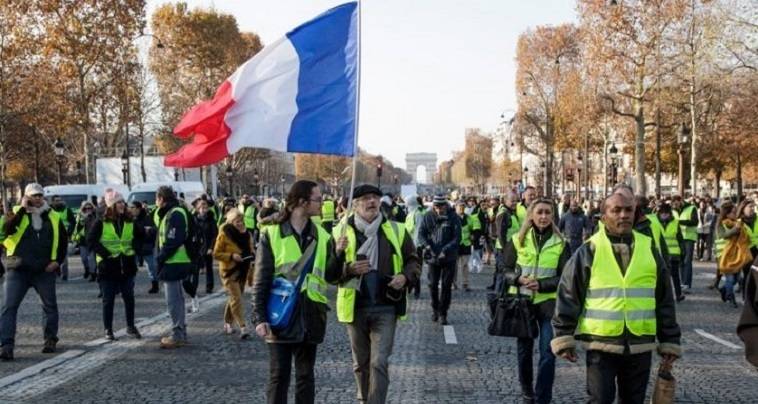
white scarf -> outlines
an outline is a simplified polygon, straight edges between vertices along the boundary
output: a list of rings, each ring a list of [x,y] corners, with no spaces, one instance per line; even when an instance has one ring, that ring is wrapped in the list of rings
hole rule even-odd
[[[29,206],[26,210],[31,216],[31,223],[34,230],[37,231],[41,230],[42,226],[42,220],[41,215],[46,211],[50,209],[50,208],[46,201],[44,201],[42,206],[38,208]]]
[[[362,254],[368,257],[372,271],[376,271],[378,268],[378,233],[382,220],[382,215],[380,214],[376,216],[373,222],[369,223],[356,214],[354,220],[356,229],[365,235],[367,239],[358,249],[357,254]]]

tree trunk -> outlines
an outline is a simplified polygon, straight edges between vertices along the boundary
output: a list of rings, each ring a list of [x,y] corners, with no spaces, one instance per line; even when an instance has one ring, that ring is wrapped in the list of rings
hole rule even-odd
[[[645,175],[645,135],[644,108],[641,100],[635,100],[635,117],[636,127],[635,150],[635,183],[634,190],[637,195],[647,195]]]
[[[738,149],[736,156],[736,172],[737,194],[737,201],[738,203],[742,201],[743,188],[742,177],[742,165],[741,154]]]
[[[720,199],[721,191],[721,183],[720,185],[722,174],[722,170],[718,169],[715,173],[716,187],[715,186],[716,192],[715,199]]]
[[[694,73],[691,77],[690,94],[690,100],[691,106],[690,110],[691,126],[691,140],[690,173],[692,189],[691,190],[692,196],[697,195],[697,138],[697,123],[695,99],[695,94]],[[693,70],[694,68],[694,60],[693,62]]]
[[[655,161],[655,193],[657,198],[661,198],[661,153],[660,155],[661,147],[661,138],[660,127],[661,123],[660,110],[659,106],[656,110],[656,138]]]

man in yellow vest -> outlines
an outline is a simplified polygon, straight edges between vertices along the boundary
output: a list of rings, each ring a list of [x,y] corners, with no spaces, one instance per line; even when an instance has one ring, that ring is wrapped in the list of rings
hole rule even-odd
[[[334,201],[331,197],[327,196],[324,200],[321,207],[321,225],[327,232],[331,233],[335,217],[336,206]]]
[[[170,349],[186,345],[187,339],[185,316],[185,302],[182,285],[182,281],[190,274],[193,264],[185,244],[189,234],[189,222],[191,218],[185,208],[181,207],[173,189],[169,186],[160,186],[156,193],[156,206],[158,210],[158,245],[156,259],[159,280],[163,282],[167,305],[172,324],[172,332],[170,336],[163,337],[160,344],[161,348]]]
[[[337,320],[346,323],[352,349],[358,401],[369,403],[385,403],[389,385],[388,360],[393,348],[397,319],[406,315],[407,305],[405,287],[419,277],[419,261],[413,241],[401,223],[390,221],[380,211],[381,190],[372,185],[360,185],[353,192],[355,214],[340,222],[333,232],[333,236],[338,240],[336,250],[338,257],[345,257],[345,275],[337,294]]]
[[[555,336],[551,343],[554,354],[573,362],[577,361],[576,340],[582,341],[587,351],[587,389],[590,403],[611,403],[616,399],[618,386],[619,403],[643,404],[649,378],[653,351],[657,349],[664,364],[671,365],[681,354],[680,342],[681,332],[676,320],[676,308],[666,267],[651,238],[633,230],[635,201],[621,194],[613,194],[605,200],[602,210],[604,229],[593,236],[574,254],[564,267],[559,285],[555,311],[552,321]]]
[[[421,257],[422,253],[421,249],[418,246],[418,233],[419,227],[425,213],[422,198],[416,195],[412,195],[407,198],[406,205],[408,210],[404,224],[407,232],[416,247],[416,252],[418,257]],[[417,299],[420,297],[421,283],[420,275],[414,282],[410,282],[409,288],[409,294],[413,294],[414,298]]]
[[[537,197],[537,192],[535,186],[527,186],[524,190],[522,194],[522,201],[518,203],[515,210],[520,223],[523,223],[526,217],[528,207]]]
[[[55,353],[58,336],[58,313],[56,291],[56,276],[65,257],[68,240],[67,231],[59,215],[51,212],[51,208],[43,198],[43,189],[39,184],[33,183],[26,186],[20,206],[16,206],[3,223],[4,246],[7,252],[5,265],[7,269],[5,280],[2,311],[0,315],[0,359],[4,361],[13,360],[18,309],[28,289],[33,288],[38,294],[43,305],[44,321],[44,344],[43,353]]]
[[[515,192],[511,191],[505,195],[503,205],[500,206],[496,219],[497,239],[495,240],[496,258],[496,267],[493,276],[492,284],[486,289],[490,290],[494,290],[498,282],[498,280],[502,275],[503,268],[502,253],[508,243],[512,243],[512,236],[517,233],[522,224],[517,215],[516,209],[518,202],[518,197]]]
[[[675,296],[677,301],[683,301],[685,298],[681,291],[681,280],[680,275],[683,240],[680,226],[678,220],[674,219],[671,206],[667,203],[663,203],[658,208],[656,219],[662,231],[663,239],[661,242],[661,250],[665,249],[667,253],[662,253],[663,259],[667,259],[668,269],[671,275],[674,288]]]
[[[243,215],[245,226],[251,234],[255,234],[256,230],[257,208],[253,199],[249,195],[245,194],[241,197],[238,209]]]
[[[688,294],[692,287],[693,275],[693,271],[692,264],[694,253],[695,244],[697,240],[698,212],[694,204],[684,200],[678,195],[672,199],[672,206],[674,209],[674,216],[680,223],[683,238],[681,264],[681,275],[684,293]]]

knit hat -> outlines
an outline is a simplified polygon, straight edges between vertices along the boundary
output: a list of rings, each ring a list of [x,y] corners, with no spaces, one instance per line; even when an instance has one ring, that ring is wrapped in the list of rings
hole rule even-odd
[[[43,188],[40,184],[36,183],[29,183],[25,188],[24,195],[28,197],[30,197],[33,195],[39,195],[44,194],[44,192]]]
[[[106,207],[111,207],[115,205],[119,201],[123,202],[124,200],[123,196],[118,192],[114,190],[110,189],[108,190],[107,190],[104,196],[104,200],[106,205]]]
[[[444,205],[448,204],[447,198],[443,195],[435,195],[433,199],[433,205]]]

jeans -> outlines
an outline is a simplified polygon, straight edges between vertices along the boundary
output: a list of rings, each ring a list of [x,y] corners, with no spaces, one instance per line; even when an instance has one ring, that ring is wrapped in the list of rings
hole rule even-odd
[[[44,330],[44,339],[57,341],[58,325],[59,318],[57,305],[56,288],[56,273],[43,272],[32,272],[28,270],[9,270],[5,276],[3,306],[0,315],[0,345],[14,347],[17,321],[17,311],[29,288],[34,288],[40,298],[43,310]]]
[[[675,293],[675,297],[681,296],[681,290],[680,267],[680,256],[676,255],[670,255],[668,263],[672,281]]]
[[[317,350],[317,345],[304,343],[269,343],[270,364],[269,381],[267,389],[267,404],[287,404],[287,393],[289,388],[293,357],[295,362],[295,375],[296,381],[295,404],[313,404],[315,400],[315,379],[314,368]]]
[[[104,279],[100,280],[100,284],[102,293],[103,311],[103,323],[106,330],[113,330],[113,316],[116,294],[120,293],[124,303],[126,323],[128,327],[134,327],[135,311],[134,284],[134,275],[123,279]]]
[[[429,272],[430,290],[432,301],[432,306],[433,310],[441,315],[446,316],[451,302],[451,289],[455,273],[456,259],[442,264],[429,264]],[[440,293],[439,287],[440,280],[442,289]]]
[[[69,275],[68,266],[68,248],[66,248],[65,251],[65,256],[61,265],[60,266],[60,270],[61,278],[64,280],[68,280],[68,273]]]
[[[723,288],[724,288],[724,295],[727,301],[731,301],[735,299],[734,292],[734,288],[737,282],[737,274],[723,274],[725,280]]]
[[[535,398],[536,403],[549,403],[552,398],[552,389],[555,376],[555,356],[552,352],[550,342],[553,336],[553,332],[551,324],[551,318],[538,313],[539,335],[539,351],[540,353],[537,374],[536,386],[533,387],[533,357],[534,339],[530,338],[517,338],[517,345],[518,365],[519,379],[523,395]]]
[[[94,252],[84,245],[79,246],[79,251],[82,264],[84,268],[84,273],[88,275],[89,274],[96,274],[97,272],[95,261],[95,256]]]
[[[167,307],[172,323],[172,338],[177,341],[181,340],[183,341],[187,339],[185,317],[185,301],[182,286],[182,281],[164,281],[164,289]]]
[[[693,271],[692,264],[694,249],[695,241],[691,240],[683,240],[683,251],[681,266],[682,264],[681,270],[682,284],[686,285],[688,288],[692,288]]]
[[[149,254],[151,255],[147,255],[141,256],[143,260],[147,263],[148,271],[149,276],[151,281],[158,281],[157,271],[157,267],[154,254]]]
[[[588,404],[612,404],[616,398],[616,388],[618,384],[618,404],[643,404],[650,373],[652,356],[651,352],[636,354],[613,354],[595,350],[591,350],[586,353]]]
[[[389,384],[389,357],[392,351],[397,320],[394,310],[390,312],[373,312],[365,310],[355,310],[353,322],[346,325],[350,339],[353,359],[353,367],[357,388],[357,400],[362,403],[375,404],[381,404],[386,402]]]

